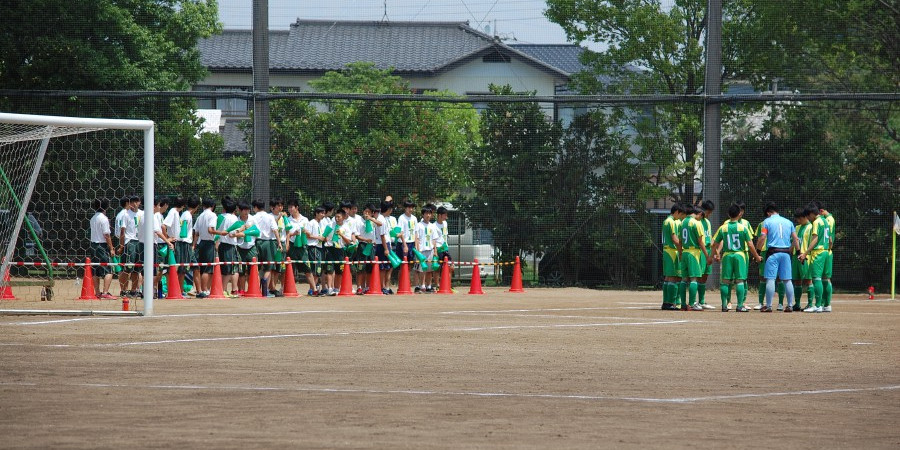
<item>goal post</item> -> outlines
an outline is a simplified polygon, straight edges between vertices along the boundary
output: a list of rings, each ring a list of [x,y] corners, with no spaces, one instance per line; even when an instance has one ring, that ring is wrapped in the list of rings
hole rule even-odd
[[[0,200],[8,209],[9,220],[2,224],[5,248],[0,251],[3,259],[0,268],[0,286],[5,294],[9,291],[9,269],[14,262],[14,251],[23,223],[35,239],[47,267],[52,282],[54,265],[58,262],[50,260],[40,243],[26,215],[51,143],[56,138],[92,133],[104,130],[123,130],[143,133],[142,146],[143,161],[142,196],[151,206],[155,196],[154,187],[154,122],[150,120],[110,119],[0,113]],[[117,315],[130,314],[153,315],[153,278],[154,250],[152,208],[148,220],[144,220],[140,232],[143,236],[143,307],[136,311],[98,310],[86,310],[82,307],[70,309],[14,309],[0,308],[0,313],[11,314],[113,314]],[[91,182],[98,192],[103,179],[97,179]]]

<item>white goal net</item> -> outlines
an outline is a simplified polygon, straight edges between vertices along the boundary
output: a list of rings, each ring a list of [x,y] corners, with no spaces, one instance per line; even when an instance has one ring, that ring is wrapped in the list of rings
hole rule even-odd
[[[92,244],[91,223],[101,204],[109,206],[102,212],[108,219],[111,239],[118,244],[113,222],[123,196],[153,198],[153,121],[146,120],[96,119],[0,113],[0,259],[0,314],[152,314],[152,289],[145,289],[152,281],[152,275],[143,279],[145,296],[134,296],[124,303],[120,297],[97,296],[97,289],[111,291],[103,285],[108,272],[115,279],[124,268],[140,273],[152,271],[152,252],[146,252],[144,261],[127,267],[121,265],[120,255],[107,250],[104,258],[89,259],[101,247]],[[146,221],[139,233],[152,234],[152,221]],[[95,275],[102,275],[96,287]],[[153,239],[142,239],[152,245]]]

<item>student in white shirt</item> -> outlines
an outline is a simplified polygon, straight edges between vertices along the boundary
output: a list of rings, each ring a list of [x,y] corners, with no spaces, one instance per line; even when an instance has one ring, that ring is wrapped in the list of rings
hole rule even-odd
[[[124,235],[124,226],[128,210],[129,200],[129,196],[125,196],[119,200],[121,209],[116,216],[112,232],[116,237],[118,241],[118,246],[115,254],[119,256],[119,263],[125,262],[124,254],[126,241]],[[123,297],[128,290],[129,274],[120,266],[118,269],[118,278],[120,286],[120,295]]]
[[[412,251],[415,247],[415,230],[417,222],[417,217],[413,214],[415,205],[412,201],[406,200],[403,205],[404,209],[404,213],[399,217],[398,222],[400,229],[400,234],[395,245],[395,252],[401,260],[406,257],[408,263],[412,264],[415,258]]]
[[[288,202],[288,210],[290,227],[287,238],[287,254],[291,259],[295,275],[295,280],[299,279],[301,275],[305,277],[309,270],[309,266],[303,261],[307,261],[308,257],[306,245],[307,241],[304,229],[309,220],[300,213],[299,201],[295,199]]]
[[[249,278],[250,264],[254,258],[259,258],[255,244],[256,237],[246,235],[242,232],[234,234],[238,239],[238,244],[237,249],[242,265],[240,266],[238,284],[238,295],[243,295],[247,293]],[[237,203],[238,209],[238,219],[244,222],[245,225],[250,224],[252,227],[252,218],[250,214],[251,205],[242,200]]]
[[[274,260],[277,263],[272,265],[272,275],[269,281],[269,292],[276,297],[283,297],[283,286],[281,290],[276,289],[283,284],[282,279],[284,268],[283,263],[285,259],[286,251],[286,231],[288,223],[287,217],[284,211],[284,201],[278,198],[274,198],[270,202],[271,215],[277,228],[275,235],[277,245],[274,251]]]
[[[254,213],[251,220],[240,229],[241,232],[253,225],[259,229],[259,235],[256,240],[256,245],[259,256],[259,261],[266,262],[266,264],[260,264],[259,269],[261,277],[260,283],[263,296],[268,297],[275,297],[274,293],[270,293],[269,288],[269,279],[276,265],[276,251],[279,250],[284,254],[284,249],[280,247],[281,243],[278,234],[278,227],[272,215],[265,211],[265,203],[261,200],[257,199],[251,203]]]
[[[165,271],[161,269],[158,265],[168,263],[168,257],[169,252],[174,252],[174,240],[170,240],[163,228],[163,212],[167,212],[169,205],[169,201],[168,197],[158,197],[154,203],[153,219],[154,245],[154,285],[156,292],[156,298],[163,298],[163,294],[161,282],[162,277]]]
[[[112,242],[109,219],[105,213],[109,206],[109,201],[105,198],[98,198],[93,201],[92,206],[95,212],[90,221],[90,239],[91,257],[93,263],[109,263],[116,250]],[[112,281],[113,269],[107,266],[99,266],[92,266],[95,295],[100,299],[111,299],[115,298],[108,292]],[[101,278],[103,282],[102,290],[100,283]]]
[[[427,264],[422,264],[420,260],[417,266],[418,282],[414,292],[419,293],[430,293],[434,291],[431,288],[433,274],[428,266],[427,262],[431,260],[433,256],[432,233],[431,220],[433,213],[432,209],[427,205],[422,210],[422,220],[417,223],[415,231],[415,248],[424,258]]]
[[[120,294],[124,297],[139,296],[142,275],[141,268],[135,265],[143,263],[143,248],[138,238],[138,219],[137,212],[141,205],[141,198],[133,194],[129,199],[126,212],[121,223],[120,233],[121,239],[125,244],[122,254],[122,262],[126,264],[123,269],[127,278],[125,287],[131,286],[131,290],[127,289]]]
[[[223,286],[226,296],[233,298],[238,296],[238,268],[236,263],[240,262],[237,249],[238,241],[236,234],[228,231],[235,223],[238,219],[235,213],[237,210],[237,201],[227,197],[222,200],[222,206],[224,215],[221,225],[216,229],[214,234],[221,236],[218,247],[219,262],[226,263],[221,266],[221,271],[223,278]],[[230,283],[230,290],[228,287]]]
[[[388,258],[388,254],[391,250],[390,226],[387,218],[392,210],[392,204],[387,201],[383,201],[380,208],[380,212],[375,220],[376,228],[375,244],[376,246],[376,256],[380,262],[380,270],[382,289],[383,294],[389,294],[388,283],[388,276],[391,266]]]
[[[332,262],[342,258],[343,252],[336,248],[334,240],[337,228],[336,221],[333,217],[335,213],[335,207],[333,203],[325,202],[322,206],[325,210],[325,215],[323,219],[323,236],[325,240],[323,243],[322,260],[325,261],[322,265],[322,277],[326,281],[322,284],[328,286],[325,288],[325,295],[333,296],[337,294],[335,287],[335,274],[336,264]]]
[[[165,218],[162,225],[164,233],[174,245],[174,250],[175,262],[178,264],[190,263],[190,235],[190,225],[182,222],[182,216],[184,213],[186,202],[182,197],[176,197],[172,199],[172,206]],[[178,265],[177,271],[180,287],[184,282],[184,276],[186,267]],[[187,234],[188,238],[186,243],[182,237],[183,234]],[[181,297],[186,297],[183,292]]]
[[[212,263],[215,261],[216,251],[213,232],[215,229],[217,217],[214,211],[215,205],[215,201],[210,198],[204,198],[201,203],[203,211],[198,217],[194,225],[196,251],[198,262],[202,264],[207,263]],[[214,268],[210,265],[205,265],[200,267],[201,275],[197,289],[197,298],[204,298],[208,296],[211,288],[211,275]],[[195,284],[199,281],[195,279]]]
[[[307,281],[309,285],[308,295],[313,296],[320,296],[326,295],[317,289],[317,279],[321,274],[321,265],[318,261],[322,261],[321,253],[323,241],[326,239],[321,235],[323,228],[322,223],[325,213],[324,207],[317,207],[314,211],[314,215],[313,219],[308,221],[304,230],[307,237],[307,256],[310,263],[310,270],[306,274]],[[319,280],[322,284],[322,291],[326,288],[323,280]]]

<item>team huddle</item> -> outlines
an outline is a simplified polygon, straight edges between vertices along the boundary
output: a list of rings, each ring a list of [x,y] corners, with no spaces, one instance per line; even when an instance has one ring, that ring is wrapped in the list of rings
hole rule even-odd
[[[188,276],[194,289],[184,294],[204,298],[210,295],[214,261],[219,260],[226,297],[237,297],[248,293],[251,262],[257,260],[260,277],[260,292],[267,297],[283,296],[285,270],[292,270],[296,279],[306,278],[309,296],[337,296],[336,275],[342,274],[347,259],[356,275],[356,295],[369,293],[369,281],[376,259],[379,265],[382,294],[392,295],[392,272],[405,260],[415,262],[413,278],[416,293],[433,293],[437,280],[434,274],[449,257],[447,209],[429,204],[420,209],[421,219],[414,215],[416,205],[409,200],[402,204],[403,214],[394,217],[394,203],[390,197],[378,204],[366,204],[361,214],[357,205],[349,200],[336,205],[327,202],[313,209],[311,218],[302,216],[298,200],[289,201],[286,206],[282,200],[274,199],[267,205],[260,200],[246,202],[226,196],[220,202],[221,212],[217,213],[214,199],[160,197],[154,203],[153,216],[154,262],[154,284],[157,298],[163,297],[160,264],[177,264],[179,281],[183,286]],[[122,297],[141,297],[141,265],[143,261],[144,238],[140,230],[145,217],[140,196],[131,196],[121,199],[121,210],[116,216],[112,230],[106,212],[110,207],[107,199],[98,199],[93,202],[94,215],[90,222],[91,235],[90,256],[97,265],[93,272],[96,295],[102,299],[116,298],[109,293],[113,275],[117,271]]]
[[[778,311],[831,312],[833,250],[835,223],[834,217],[817,201],[794,211],[794,222],[781,216],[775,204],[771,202],[765,205],[763,212],[766,218],[754,230],[744,217],[745,205],[741,202],[730,205],[727,211],[729,219],[713,233],[708,218],[716,206],[710,201],[703,201],[700,206],[677,204],[672,206],[671,213],[663,223],[663,310],[685,310],[700,311],[714,308],[705,302],[706,283],[714,261],[721,263],[721,310],[727,313],[731,307],[731,291],[735,292],[737,300],[736,312],[746,312],[747,283],[750,257],[759,264],[759,305],[754,308],[763,312],[771,312],[776,291],[779,298]],[[800,307],[803,291],[807,291],[807,306]]]

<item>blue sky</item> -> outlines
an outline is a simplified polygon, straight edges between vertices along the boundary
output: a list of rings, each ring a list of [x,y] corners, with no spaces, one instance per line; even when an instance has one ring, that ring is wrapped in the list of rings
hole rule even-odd
[[[508,42],[529,43],[566,43],[566,37],[562,29],[548,20],[543,15],[545,0],[331,0],[327,1],[311,0],[269,0],[269,28],[274,29],[286,29],[299,17],[307,19],[380,20],[384,17],[386,3],[387,19],[394,21],[468,21],[471,27],[510,39]],[[252,0],[219,0],[220,18],[226,29],[250,29]]]

